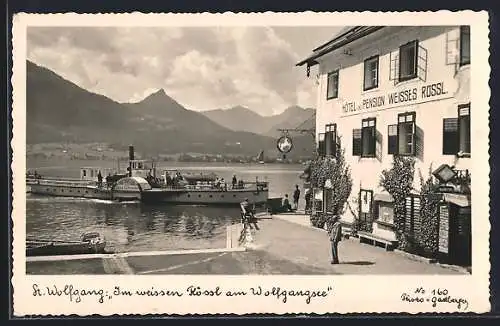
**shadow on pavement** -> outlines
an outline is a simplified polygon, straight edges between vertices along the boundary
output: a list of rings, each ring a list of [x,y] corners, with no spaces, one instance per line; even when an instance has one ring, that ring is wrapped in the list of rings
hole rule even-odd
[[[357,265],[373,265],[376,263],[369,261],[348,261],[346,262],[340,262],[340,264]]]

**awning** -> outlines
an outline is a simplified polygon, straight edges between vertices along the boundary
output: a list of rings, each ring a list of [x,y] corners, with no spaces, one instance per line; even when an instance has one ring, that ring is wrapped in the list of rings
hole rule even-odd
[[[389,202],[389,203],[394,201],[393,196],[386,192],[382,192],[374,194],[374,196],[373,200],[376,201]]]
[[[467,207],[471,206],[471,203],[470,196],[464,195],[462,194],[444,193],[443,196],[444,201],[454,204],[461,207]]]

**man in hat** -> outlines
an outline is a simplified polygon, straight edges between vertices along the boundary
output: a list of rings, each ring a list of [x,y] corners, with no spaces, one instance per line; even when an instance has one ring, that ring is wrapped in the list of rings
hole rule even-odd
[[[329,238],[331,242],[332,258],[331,264],[339,264],[338,251],[338,242],[341,241],[342,235],[342,228],[339,217],[338,216],[334,216],[330,223],[329,232]]]

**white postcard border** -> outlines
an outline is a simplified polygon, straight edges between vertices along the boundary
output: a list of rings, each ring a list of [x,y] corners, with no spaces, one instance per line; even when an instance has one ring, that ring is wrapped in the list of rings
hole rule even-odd
[[[168,314],[319,313],[442,312],[489,312],[489,250],[489,144],[487,140],[489,136],[489,63],[488,16],[486,12],[465,11],[461,12],[439,11],[435,12],[398,12],[378,13],[362,12],[318,13],[208,14],[43,14],[16,14],[13,23],[13,138],[11,143],[13,150],[12,174],[13,178],[13,302],[15,316],[31,315],[146,314]],[[473,256],[472,275],[440,275],[424,276],[420,275],[312,276],[264,276],[258,275],[240,276],[190,275],[162,276],[114,275],[92,276],[39,276],[25,275],[25,216],[26,198],[25,194],[26,148],[25,122],[26,118],[26,26],[205,26],[209,25],[226,26],[242,25],[251,26],[269,25],[298,26],[352,25],[357,22],[362,25],[471,25],[471,49],[475,64],[471,68],[471,94],[475,109],[472,121],[472,142],[474,166],[472,181],[472,220]],[[115,286],[133,289],[155,287],[183,291],[190,285],[210,289],[219,286],[223,295],[215,297],[183,296],[179,297],[128,297],[111,295]],[[69,285],[83,289],[99,287],[105,289],[113,298],[100,303],[97,297],[81,297],[82,301],[77,303],[75,297],[34,297],[34,284],[45,286],[56,284],[60,286]],[[446,289],[452,297],[467,299],[467,310],[452,304],[410,304],[400,300],[403,293],[413,293],[418,287],[427,291]],[[293,290],[328,291],[325,297],[313,297],[308,304],[304,296],[296,297],[289,295],[285,304],[281,295],[254,296],[249,288],[259,286],[265,290],[275,288]],[[243,290],[251,294],[231,298],[225,294],[229,290]]]

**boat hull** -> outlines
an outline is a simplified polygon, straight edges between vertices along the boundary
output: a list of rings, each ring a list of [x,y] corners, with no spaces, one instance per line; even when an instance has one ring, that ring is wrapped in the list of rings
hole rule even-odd
[[[216,190],[212,191],[208,190],[184,190],[180,191],[158,190],[152,190],[150,191],[143,192],[142,199],[145,202],[158,202],[174,204],[210,205],[239,205],[244,199],[248,199],[250,203],[259,204],[263,204],[267,202],[268,196],[268,190],[263,190],[259,191],[255,190],[234,190],[222,191]]]
[[[101,189],[97,187],[90,186],[84,185],[75,185],[53,184],[38,184],[30,184],[28,185],[30,193],[34,194],[50,196],[65,197],[91,198],[95,199],[112,200],[112,194],[111,190],[107,189]]]
[[[47,196],[68,197],[109,200],[126,201],[140,201],[152,203],[161,203],[191,205],[237,205],[247,198],[250,203],[259,204],[265,204],[268,198],[268,190],[244,189],[233,189],[225,191],[219,190],[174,189],[154,188],[150,190],[141,191],[124,191],[126,190],[115,191],[105,188],[100,188],[93,186],[84,185],[50,184],[29,184],[30,189],[30,193],[34,194]]]
[[[106,242],[100,242],[102,243],[92,244],[85,243],[55,244],[51,243],[32,247],[27,246],[26,251],[26,256],[40,256],[63,255],[93,254],[105,253]]]

